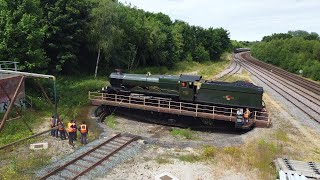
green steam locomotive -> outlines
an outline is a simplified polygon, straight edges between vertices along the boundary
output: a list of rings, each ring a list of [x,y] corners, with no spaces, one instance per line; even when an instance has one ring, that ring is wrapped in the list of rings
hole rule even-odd
[[[102,89],[102,92],[108,93],[128,95],[132,93],[137,93],[150,96],[169,98],[176,101],[187,102],[198,104],[202,104],[219,106],[237,108],[248,108],[259,111],[265,106],[262,99],[263,93],[263,88],[255,85],[249,82],[242,81],[230,82],[210,81],[202,79],[202,76],[192,75],[151,75],[150,73],[144,74],[128,74],[120,72],[111,73],[109,77],[111,85]]]

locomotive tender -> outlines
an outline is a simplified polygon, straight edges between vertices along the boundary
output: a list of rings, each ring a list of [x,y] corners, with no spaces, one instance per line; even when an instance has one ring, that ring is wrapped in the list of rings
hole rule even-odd
[[[202,79],[202,76],[192,75],[151,75],[150,73],[146,74],[128,74],[120,72],[116,72],[109,75],[111,87],[103,88],[102,92],[128,95],[131,93],[136,93],[158,97],[162,97],[169,98],[176,101],[188,102],[198,104],[216,105],[225,107],[240,108],[250,108],[250,110],[255,110],[259,111],[264,107],[262,98],[263,94],[263,88],[244,81],[229,82],[211,81]]]

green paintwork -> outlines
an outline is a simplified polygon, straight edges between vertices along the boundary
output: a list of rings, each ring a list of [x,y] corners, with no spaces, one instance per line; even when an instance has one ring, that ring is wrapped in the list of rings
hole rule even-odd
[[[193,101],[194,97],[194,92],[195,94],[193,87],[193,83],[191,82],[187,82],[186,81],[187,85],[186,87],[182,87],[182,82],[180,82],[180,95],[179,93],[180,97],[179,95],[180,100],[191,101]]]
[[[258,109],[262,107],[262,102],[263,88],[249,83],[241,82],[236,82],[232,83],[212,81],[212,82],[201,80],[201,76],[197,76],[183,75],[179,76],[163,75],[151,75],[129,74],[111,73],[110,78],[112,83],[112,79],[116,88],[119,81],[118,87],[120,84],[133,92],[142,93],[149,93],[161,96],[176,97],[183,101],[194,101],[194,103],[202,103],[216,105],[228,105],[234,107],[246,107]],[[187,87],[182,87],[183,82],[187,83]],[[195,88],[199,85],[200,89]],[[194,86],[194,84],[198,85]]]
[[[207,103],[215,102],[215,104],[229,105],[232,106],[236,105],[242,107],[257,108],[261,108],[262,106],[262,94],[256,92],[252,93],[251,93],[244,91],[235,91],[234,89],[230,88],[230,90],[227,90],[223,88],[203,88],[203,84],[197,96],[196,101]]]
[[[133,88],[130,90],[137,92],[151,92],[155,94],[163,94],[177,96],[179,95],[179,76],[161,75],[146,75],[128,74],[124,74],[122,84],[125,86]]]

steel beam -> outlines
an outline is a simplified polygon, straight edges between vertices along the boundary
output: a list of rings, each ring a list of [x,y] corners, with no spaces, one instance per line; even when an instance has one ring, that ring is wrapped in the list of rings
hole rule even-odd
[[[14,104],[20,89],[22,84],[23,84],[25,77],[23,76],[21,76],[21,78],[14,94],[13,97],[12,97],[8,108],[4,115],[0,124],[0,133],[3,128],[7,118]]]

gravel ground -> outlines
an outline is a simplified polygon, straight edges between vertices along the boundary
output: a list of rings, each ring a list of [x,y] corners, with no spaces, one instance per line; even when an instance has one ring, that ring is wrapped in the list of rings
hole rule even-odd
[[[107,172],[113,167],[127,159],[137,154],[142,150],[140,150],[143,146],[143,144],[139,142],[134,142],[134,145],[129,146],[126,148],[120,151],[116,155],[109,158],[107,163],[103,163],[99,166],[98,166],[91,171],[87,173],[79,179],[93,179],[99,176],[103,175]],[[47,166],[36,172],[36,177],[40,177],[45,175],[47,173],[65,163],[70,161],[74,158],[93,148],[107,139],[103,138],[92,142],[86,145],[81,147],[68,156],[61,157],[53,162],[52,164]],[[71,165],[67,168],[77,171],[83,170],[84,168],[72,165]],[[69,177],[71,173],[65,170],[60,173],[63,176]],[[97,161],[97,159],[92,157],[87,157],[86,155],[85,159],[91,160],[93,161]],[[79,161],[79,163],[85,166],[88,164],[84,161]],[[56,176],[54,176],[49,179],[60,179]],[[97,156],[102,157],[101,155],[96,154]]]
[[[215,179],[250,179],[250,177],[243,174],[238,173],[229,167],[227,172],[223,170],[216,166],[212,166],[212,164],[203,162],[198,162],[192,163],[180,161],[176,157],[186,154],[194,153],[194,149],[190,148],[183,149],[165,148],[153,146],[150,146],[144,150],[141,156],[128,160],[127,161],[111,171],[111,172],[104,177],[98,179],[108,179],[121,180],[134,179],[145,180],[154,179],[158,175],[165,173],[169,173],[179,179],[184,180],[200,180]],[[162,163],[157,162],[157,159],[160,157],[167,161]],[[234,174],[230,177],[229,174]]]
[[[191,131],[192,139],[186,139],[182,137],[176,137],[170,134],[172,127],[142,122],[134,120],[124,117],[116,117],[117,124],[115,129],[108,128],[105,124],[101,124],[101,128],[110,133],[121,132],[126,132],[140,136],[148,143],[153,144],[159,145],[165,147],[178,147],[182,148],[189,147],[194,147],[206,145],[212,145],[222,147],[234,145],[239,145],[243,143],[247,133],[241,134],[233,130],[228,130],[224,129],[220,130],[219,129],[214,132]]]

